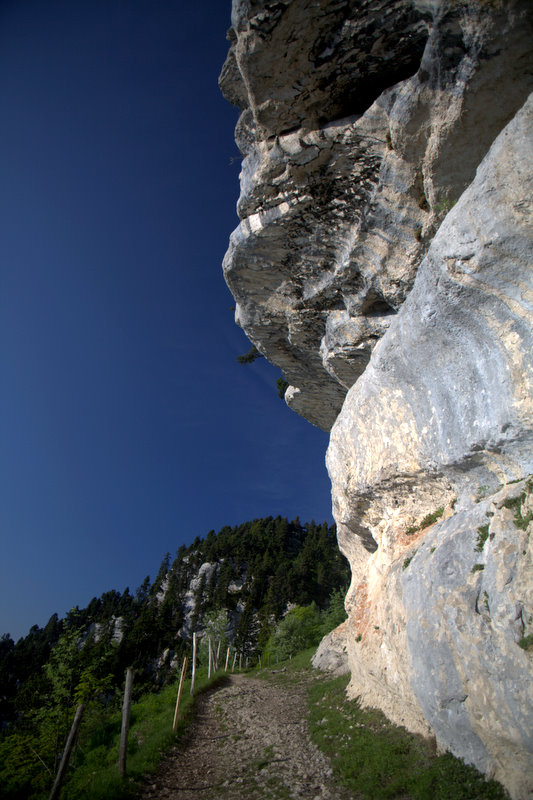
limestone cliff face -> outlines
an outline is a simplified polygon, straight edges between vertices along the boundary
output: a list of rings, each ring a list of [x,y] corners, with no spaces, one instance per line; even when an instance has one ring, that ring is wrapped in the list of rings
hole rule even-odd
[[[526,479],[533,471],[533,267],[533,107],[532,14],[530,2],[347,0],[241,0],[233,4],[231,48],[220,79],[224,94],[243,109],[235,136],[244,156],[241,176],[240,225],[232,235],[223,268],[237,303],[237,320],[260,351],[281,368],[289,383],[286,402],[314,424],[332,431],[327,458],[340,546],[351,562],[353,581],[346,603],[350,619],[336,634],[334,652],[348,650],[352,692],[412,729],[435,734],[439,743],[505,783],[514,798],[530,797],[533,792],[533,738],[532,651],[523,649],[533,631],[531,485]],[[328,663],[327,641],[318,660]]]

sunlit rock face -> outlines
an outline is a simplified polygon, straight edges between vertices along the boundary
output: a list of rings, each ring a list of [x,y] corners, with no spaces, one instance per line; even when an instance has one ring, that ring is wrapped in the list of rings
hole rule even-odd
[[[415,730],[435,732],[439,743],[503,782],[515,797],[528,797],[533,787],[533,652],[522,650],[518,643],[533,633],[533,576],[529,513],[533,508],[531,484],[520,478],[533,472],[533,304],[533,96],[495,141],[473,181],[443,222],[418,270],[413,289],[376,350],[364,374],[349,393],[333,429],[327,457],[340,545],[350,557],[353,581],[347,601],[352,627],[346,634],[352,672],[351,693],[383,708],[391,718]]]
[[[514,798],[533,797],[533,697],[532,690],[533,580],[531,541],[532,405],[533,220],[532,24],[531,2],[418,2],[250,1],[234,2],[230,52],[220,78],[224,94],[243,109],[235,136],[244,156],[238,209],[242,222],[232,236],[224,264],[225,276],[237,302],[237,320],[258,349],[281,368],[289,384],[287,403],[314,424],[332,432],[327,458],[340,546],[352,565],[352,583],[346,602],[349,618],[330,641],[331,664],[339,670],[347,653],[352,676],[349,692],[413,730],[437,736],[438,743],[504,783]],[[324,642],[317,658],[327,666],[328,643]]]

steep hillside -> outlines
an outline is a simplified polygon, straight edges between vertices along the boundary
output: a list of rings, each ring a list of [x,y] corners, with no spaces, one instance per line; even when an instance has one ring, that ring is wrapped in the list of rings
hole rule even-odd
[[[224,95],[243,109],[235,134],[243,155],[238,229],[232,234],[223,269],[236,301],[236,318],[259,351],[281,368],[288,383],[286,403],[312,423],[332,432],[327,456],[340,549],[349,557],[353,580],[345,602],[350,618],[322,647],[317,662],[327,665],[335,648],[348,647],[352,672],[349,691],[414,731],[436,734],[438,743],[504,783],[514,798],[529,798],[533,789],[533,691],[532,686],[533,576],[530,534],[532,513],[533,309],[533,135],[533,9],[527,0],[446,0],[398,2],[394,0],[234,0],[229,54],[219,81]]]
[[[292,605],[305,605],[315,602],[319,608],[326,608],[333,591],[347,586],[349,573],[347,562],[338,550],[334,527],[270,517],[223,529],[217,534],[212,530],[205,539],[197,537],[189,547],[181,546],[174,561],[166,554],[153,583],[148,577],[133,595],[127,587],[123,593],[113,590],[93,599],[85,609],[73,608],[62,621],[55,613],[43,630],[34,625],[27,636],[14,643],[7,634],[0,639],[0,722],[5,725],[35,713],[36,707],[49,705],[53,689],[47,669],[62,648],[72,670],[71,685],[75,686],[87,670],[93,680],[105,680],[107,689],[121,688],[125,669],[132,666],[136,672],[136,691],[161,686],[169,674],[174,675],[177,661],[191,652],[192,632],[203,633],[207,616],[216,614],[224,621],[223,632],[228,643],[244,656],[260,653],[279,621]]]

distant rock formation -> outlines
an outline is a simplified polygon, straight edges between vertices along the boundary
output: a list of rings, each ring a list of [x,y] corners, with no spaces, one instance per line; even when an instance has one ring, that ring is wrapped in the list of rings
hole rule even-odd
[[[229,54],[219,81],[226,98],[243,108],[235,136],[244,156],[238,209],[242,221],[231,238],[223,269],[236,301],[236,319],[262,354],[279,366],[290,385],[285,398],[293,409],[332,434],[327,459],[340,547],[350,560],[353,580],[346,602],[350,617],[334,639],[337,656],[347,649],[352,676],[349,692],[413,730],[436,735],[438,743],[504,783],[514,798],[533,797],[533,576],[531,540],[533,451],[533,97],[533,10],[529,0],[411,0],[234,0]],[[326,642],[317,660],[328,662]]]

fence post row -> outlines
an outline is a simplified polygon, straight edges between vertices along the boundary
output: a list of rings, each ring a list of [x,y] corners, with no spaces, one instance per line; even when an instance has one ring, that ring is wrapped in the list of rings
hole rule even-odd
[[[122,712],[122,719],[118,771],[123,778],[126,774],[127,749],[128,739],[133,679],[133,669],[127,668]],[[65,747],[49,800],[57,800],[84,711],[84,705],[80,704],[77,709]],[[179,718],[179,709],[188,660],[185,656],[181,672],[173,724],[173,731],[176,732]],[[209,654],[208,661],[208,675],[210,679],[212,670],[217,671],[221,644],[219,640],[215,656],[211,635],[208,639]],[[196,632],[193,632],[192,672],[190,694],[193,695],[195,683],[197,642]],[[228,646],[226,655],[224,672],[228,671],[231,647]],[[232,664],[232,672],[234,671],[238,654],[235,649]],[[242,669],[242,653],[239,653],[239,669]],[[258,660],[261,667],[261,659],[259,655]],[[248,663],[248,658],[246,658],[246,666]]]

